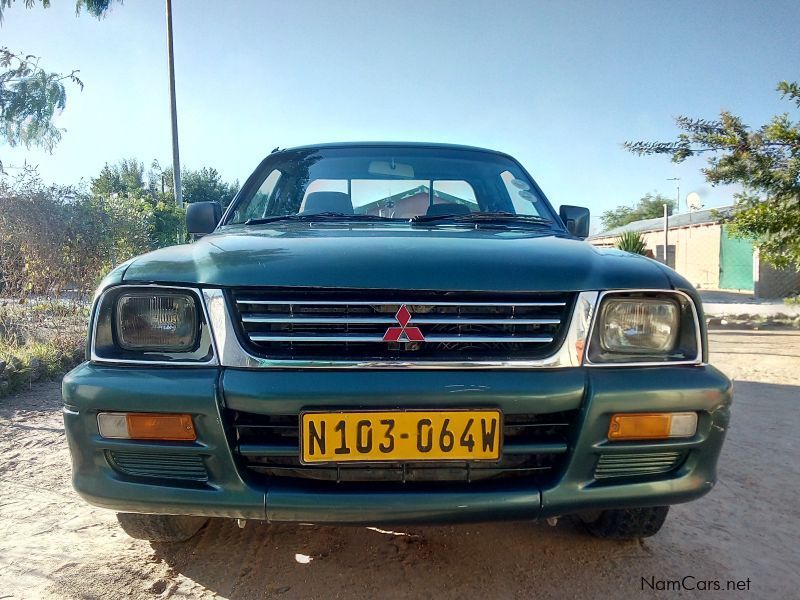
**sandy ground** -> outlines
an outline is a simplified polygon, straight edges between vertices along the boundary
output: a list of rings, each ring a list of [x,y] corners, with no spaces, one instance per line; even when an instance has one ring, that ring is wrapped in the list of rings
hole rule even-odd
[[[182,545],[150,544],[125,537],[110,512],[85,505],[71,489],[68,453],[62,428],[58,383],[41,384],[22,394],[0,401],[0,598],[385,598],[394,597],[457,598],[473,596],[508,598],[654,596],[642,579],[669,580],[692,576],[688,582],[750,580],[747,597],[797,598],[800,585],[800,510],[796,495],[800,488],[800,332],[720,332],[712,334],[712,362],[737,381],[734,418],[720,464],[720,481],[716,488],[701,500],[674,508],[660,534],[642,542],[601,541],[585,536],[577,525],[564,519],[554,528],[540,522],[404,528],[395,532],[366,528],[249,525],[240,531],[233,521],[214,521],[192,541]],[[681,597],[705,594],[668,591],[655,596]]]

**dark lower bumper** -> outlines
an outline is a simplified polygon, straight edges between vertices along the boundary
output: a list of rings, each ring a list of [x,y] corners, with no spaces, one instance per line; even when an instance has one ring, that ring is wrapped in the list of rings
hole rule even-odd
[[[727,429],[731,389],[728,379],[712,367],[685,367],[606,369],[572,369],[510,372],[462,371],[425,372],[245,371],[206,369],[121,368],[83,364],[64,379],[65,424],[73,461],[73,482],[77,491],[90,503],[120,511],[218,516],[294,522],[363,524],[445,522],[531,519],[613,507],[674,504],[694,499],[709,491],[716,480],[716,464]],[[290,415],[311,407],[334,406],[345,408],[410,405],[435,408],[497,405],[504,411],[540,413],[579,409],[578,420],[564,469],[554,481],[541,487],[510,483],[500,488],[393,488],[325,486],[310,486],[306,482],[256,483],[240,471],[223,426],[225,408]],[[96,413],[102,410],[189,412],[193,415],[199,442],[189,445],[105,440],[97,434]],[[696,437],[681,442],[610,444],[605,438],[609,416],[612,412],[695,410],[700,413],[700,428]],[[179,482],[128,476],[111,466],[108,455],[115,450],[181,453],[202,458],[208,480]],[[686,453],[686,460],[675,470],[660,476],[607,481],[594,478],[598,455],[677,449]]]

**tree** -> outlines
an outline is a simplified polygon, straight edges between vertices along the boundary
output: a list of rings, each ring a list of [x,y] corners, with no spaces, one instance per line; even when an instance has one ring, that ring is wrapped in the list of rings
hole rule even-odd
[[[167,191],[161,191],[161,174],[158,170],[158,162],[154,160],[152,169],[148,171],[146,180],[144,163],[130,157],[111,165],[105,164],[98,177],[90,179],[90,188],[92,196],[96,201],[104,204],[109,214],[129,216],[137,213],[148,222],[150,249],[170,245],[183,239],[184,211],[176,206],[171,188]]]
[[[89,14],[98,18],[104,17],[114,0],[76,0],[76,14],[80,14],[81,11],[85,9]],[[4,9],[11,7],[15,0],[0,0],[0,24],[4,17]],[[32,8],[37,4],[37,0],[24,0],[25,8]],[[51,3],[50,0],[39,0],[43,8],[49,8]],[[116,0],[120,2],[123,0]]]
[[[142,195],[145,190],[144,173],[144,165],[136,160],[137,159],[122,159],[119,163],[109,166],[106,162],[98,178],[91,178],[91,193],[96,196],[110,196],[116,194]]]
[[[90,188],[92,197],[105,205],[109,214],[124,214],[126,218],[132,214],[141,214],[148,222],[151,249],[170,245],[183,238],[185,212],[177,207],[174,200],[171,169],[162,170],[158,161],[153,161],[147,173],[143,163],[131,157],[111,165],[105,164],[98,176],[90,179]],[[218,201],[227,206],[238,190],[238,182],[230,183],[223,181],[217,169],[206,167],[199,170],[184,169],[182,173],[185,198],[186,202]]]
[[[207,201],[216,201],[221,203],[223,207],[227,207],[233,199],[239,188],[238,180],[233,183],[223,182],[222,177],[215,168],[204,167],[198,170],[182,169],[181,178],[184,202],[189,203]],[[164,182],[172,190],[172,168],[163,170]]]
[[[740,184],[745,192],[735,195],[736,203],[731,220],[731,231],[736,235],[750,239],[759,247],[762,257],[777,267],[784,267],[790,264],[800,267],[800,121],[792,121],[789,112],[774,116],[771,121],[756,128],[744,124],[741,118],[727,111],[722,111],[718,120],[695,119],[683,116],[675,119],[681,132],[674,142],[625,142],[624,148],[638,155],[666,154],[671,156],[673,162],[679,163],[690,157],[706,154],[710,155],[706,167],[701,170],[711,184]],[[796,109],[800,109],[800,87],[797,82],[782,81],[776,87],[783,99],[788,99]]]
[[[625,225],[632,222],[645,219],[655,218],[663,216],[663,205],[667,204],[668,213],[670,216],[676,207],[676,203],[674,199],[670,199],[657,193],[655,194],[649,193],[638,200],[635,206],[620,206],[614,209],[604,212],[601,217],[601,221],[605,230]]]
[[[63,130],[56,127],[53,121],[54,116],[66,107],[66,92],[65,83],[73,83],[83,90],[83,82],[79,79],[77,70],[64,74],[49,72],[40,66],[40,59],[35,55],[13,52],[6,47],[0,47],[0,89],[0,139],[12,147],[21,144],[28,148],[32,146],[39,147],[51,152],[60,139]],[[76,14],[85,9],[88,13],[98,18],[103,18],[114,0],[76,0]],[[16,0],[0,0],[0,24],[2,24],[5,9],[9,8]],[[23,0],[27,9],[37,5],[36,0]],[[45,9],[50,6],[50,0],[39,0]],[[2,161],[0,161],[0,172],[2,172]]]
[[[11,147],[22,144],[29,148],[34,145],[50,151],[60,139],[62,130],[56,127],[52,121],[55,114],[66,106],[66,92],[64,82],[69,81],[83,89],[83,83],[77,76],[77,70],[65,75],[47,72],[39,66],[39,58],[30,55],[24,56],[11,52],[3,46],[0,50],[0,67],[7,69],[0,73],[0,139],[4,139]]]

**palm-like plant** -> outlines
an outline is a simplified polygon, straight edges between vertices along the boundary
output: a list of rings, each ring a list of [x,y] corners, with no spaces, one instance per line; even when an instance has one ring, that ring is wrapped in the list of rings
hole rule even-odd
[[[631,253],[645,255],[646,253],[646,244],[644,238],[639,232],[633,231],[626,231],[620,235],[616,245],[617,249],[623,250]]]

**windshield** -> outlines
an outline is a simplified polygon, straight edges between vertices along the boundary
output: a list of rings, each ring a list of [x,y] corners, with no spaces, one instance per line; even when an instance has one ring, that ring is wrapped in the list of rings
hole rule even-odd
[[[514,161],[494,153],[461,149],[398,147],[350,147],[344,148],[304,149],[279,153],[269,157],[246,185],[226,219],[225,224],[247,223],[284,217],[313,220],[315,216],[357,219],[400,220],[457,216],[462,220],[476,213],[483,217],[513,218],[518,215],[552,220],[552,211],[533,183]]]

